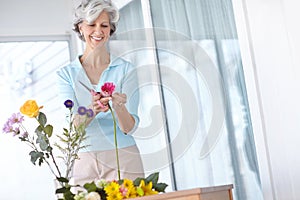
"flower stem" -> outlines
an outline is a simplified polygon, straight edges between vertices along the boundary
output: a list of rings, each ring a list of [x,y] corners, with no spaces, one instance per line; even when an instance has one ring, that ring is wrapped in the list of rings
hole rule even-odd
[[[51,149],[50,153],[52,160],[54,164],[59,175],[60,178],[62,176],[58,166],[54,157],[52,150]]]
[[[118,180],[122,179],[120,177],[120,166],[119,161],[118,146],[117,140],[116,129],[116,121],[115,116],[112,109],[110,105],[108,103],[108,106],[111,112],[113,120],[114,126],[114,139],[115,147],[116,155],[118,174]]]
[[[50,143],[49,138],[46,133],[45,130],[45,128],[43,124],[41,124],[41,123],[38,118],[38,117],[35,118],[39,124],[43,129],[44,134],[45,133],[47,140],[47,142],[50,148],[51,148],[48,152],[49,152],[53,163],[56,169],[59,176],[60,177],[61,177],[61,173],[55,159],[53,154],[52,147]],[[54,172],[54,171],[51,166],[47,159],[45,157],[43,158],[46,163],[47,163],[51,170],[53,174],[57,177],[57,176]],[[38,149],[35,146],[36,150]]]

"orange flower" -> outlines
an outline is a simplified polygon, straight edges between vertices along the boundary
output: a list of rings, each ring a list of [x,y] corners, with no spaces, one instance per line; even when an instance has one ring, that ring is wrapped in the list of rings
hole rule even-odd
[[[25,115],[31,118],[36,117],[38,116],[39,112],[39,110],[43,108],[43,106],[38,107],[38,106],[35,100],[27,100],[20,109],[20,112]]]

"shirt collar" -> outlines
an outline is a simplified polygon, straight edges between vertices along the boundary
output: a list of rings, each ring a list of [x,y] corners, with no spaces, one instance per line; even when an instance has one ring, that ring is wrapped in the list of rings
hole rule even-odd
[[[122,64],[123,62],[123,60],[119,58],[114,55],[110,54],[110,61],[109,65],[107,69],[109,69],[117,66]],[[77,66],[82,66],[81,62],[80,61],[80,57],[83,55],[79,55],[74,61],[74,64]]]
[[[108,67],[109,68],[115,67],[119,65],[123,64],[123,60],[119,58],[112,54],[110,54],[110,63]]]

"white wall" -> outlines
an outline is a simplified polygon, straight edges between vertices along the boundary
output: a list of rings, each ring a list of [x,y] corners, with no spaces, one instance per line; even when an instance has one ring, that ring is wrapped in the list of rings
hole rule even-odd
[[[0,0],[0,41],[10,41],[31,40],[37,37],[36,39],[40,39],[47,38],[49,36],[55,37],[58,39],[70,39],[71,50],[71,58],[73,59],[77,54],[77,50],[82,48],[76,45],[77,37],[72,30],[72,15],[74,7],[77,5],[79,0],[28,0],[24,1],[18,0],[4,1],[6,0]]]
[[[72,0],[28,0],[24,1],[20,0],[12,0],[8,1],[4,0],[0,0],[0,20],[1,27],[0,32],[0,36],[14,36],[35,35],[39,36],[52,35],[62,35],[70,33],[72,11],[71,8],[72,4]]]
[[[300,173],[299,169],[300,165],[299,149],[300,133],[300,108],[299,104],[300,100],[300,66],[300,57],[296,54],[300,54],[300,32],[298,19],[300,19],[299,4],[296,0],[233,0],[238,32],[240,41],[244,68],[252,118],[259,162],[265,199],[283,199],[287,200],[300,198]]]

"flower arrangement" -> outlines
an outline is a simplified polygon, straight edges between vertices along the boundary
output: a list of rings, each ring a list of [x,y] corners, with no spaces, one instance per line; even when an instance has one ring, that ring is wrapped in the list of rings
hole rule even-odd
[[[154,173],[145,178],[137,178],[133,181],[128,179],[124,179],[117,181],[115,180],[111,181],[107,181],[103,179],[84,184],[85,191],[80,192],[74,196],[74,200],[119,200],[138,197],[146,196],[160,193],[161,192],[165,192],[165,189],[168,185],[164,183],[158,183],[159,173]]]
[[[53,126],[47,123],[47,117],[41,110],[44,106],[39,106],[35,100],[27,100],[21,107],[19,112],[12,115],[3,126],[3,133],[11,133],[30,146],[31,150],[29,154],[31,161],[35,166],[37,162],[40,167],[44,162],[48,166],[51,172],[59,183],[60,187],[56,190],[56,194],[60,195],[59,199],[66,200],[114,200],[131,198],[156,194],[164,191],[168,184],[162,183],[158,183],[159,173],[150,174],[147,178],[136,178],[135,180],[123,179],[120,178],[120,170],[118,152],[118,147],[116,133],[116,120],[112,108],[108,105],[114,121],[114,135],[118,172],[118,180],[102,180],[94,181],[90,183],[86,183],[82,186],[69,184],[70,177],[70,173],[74,165],[75,160],[79,158],[78,155],[79,150],[86,147],[81,144],[87,137],[85,132],[86,124],[86,120],[94,115],[93,110],[80,106],[76,112],[84,118],[83,122],[78,125],[74,126],[74,119],[73,108],[74,104],[72,100],[67,100],[63,103],[69,111],[68,118],[69,124],[68,128],[63,128],[63,133],[57,136],[60,142],[52,144],[51,139],[53,132]],[[30,118],[34,118],[37,122],[37,126],[33,134],[29,133],[23,123],[25,120],[24,115]],[[111,96],[115,87],[113,83],[105,83],[101,88],[101,96],[106,97]],[[65,173],[63,174],[56,161],[57,158],[62,159],[65,166]],[[54,156],[54,146],[62,153],[58,156]],[[75,195],[70,189],[74,187],[81,188]],[[96,93],[92,89],[91,94]],[[100,100],[98,103],[101,104]]]
[[[70,125],[69,129],[64,129],[63,136],[57,136],[68,145],[75,144],[70,148],[64,148],[56,143],[51,145],[50,139],[53,133],[53,127],[51,124],[47,124],[47,118],[45,114],[40,111],[44,106],[38,106],[35,100],[27,100],[21,107],[19,112],[12,115],[7,121],[4,125],[3,130],[4,133],[11,133],[15,136],[19,136],[20,140],[26,143],[30,146],[32,150],[29,154],[31,158],[31,161],[35,166],[37,161],[40,167],[44,162],[48,165],[51,171],[56,178],[62,177],[62,173],[57,164],[56,159],[53,153],[53,145],[57,146],[63,153],[66,166],[66,172],[65,177],[69,179],[69,174],[73,166],[75,159],[77,159],[77,154],[80,149],[85,147],[84,146],[80,146],[82,141],[86,138],[85,131],[85,125],[83,124],[77,127],[73,126],[73,123],[71,119],[73,115],[72,111],[73,103],[71,100],[66,100],[64,104],[70,111]],[[37,126],[34,132],[36,134],[29,134],[26,128],[23,124],[24,120],[25,120],[23,115],[25,115],[36,120]],[[79,114],[88,117],[92,117],[94,112],[90,109],[87,109],[83,107],[79,107],[78,111]],[[84,108],[85,112],[81,112]]]
[[[51,124],[47,124],[47,118],[45,114],[40,111],[44,106],[39,106],[35,100],[28,100],[20,107],[20,112],[12,114],[12,115],[4,125],[3,130],[4,133],[11,133],[15,136],[19,136],[19,139],[29,145],[32,149],[29,154],[31,161],[35,166],[37,162],[40,167],[44,163],[46,163],[57,180],[63,185],[65,178],[67,181],[70,177],[70,173],[76,159],[78,159],[78,154],[79,150],[85,147],[81,145],[82,141],[86,139],[85,122],[75,127],[73,124],[73,113],[72,109],[74,104],[71,100],[67,100],[63,103],[70,112],[68,116],[69,120],[69,129],[63,129],[63,134],[57,136],[63,144],[56,143],[52,144],[50,139],[53,133],[53,127]],[[37,125],[33,135],[29,133],[23,123],[25,120],[24,115],[36,119]],[[78,108],[78,114],[84,116],[84,120],[93,116],[93,111],[82,106]],[[62,158],[66,167],[65,175],[63,175],[57,163],[56,158]],[[55,157],[53,151],[55,146],[62,152],[62,156]]]

